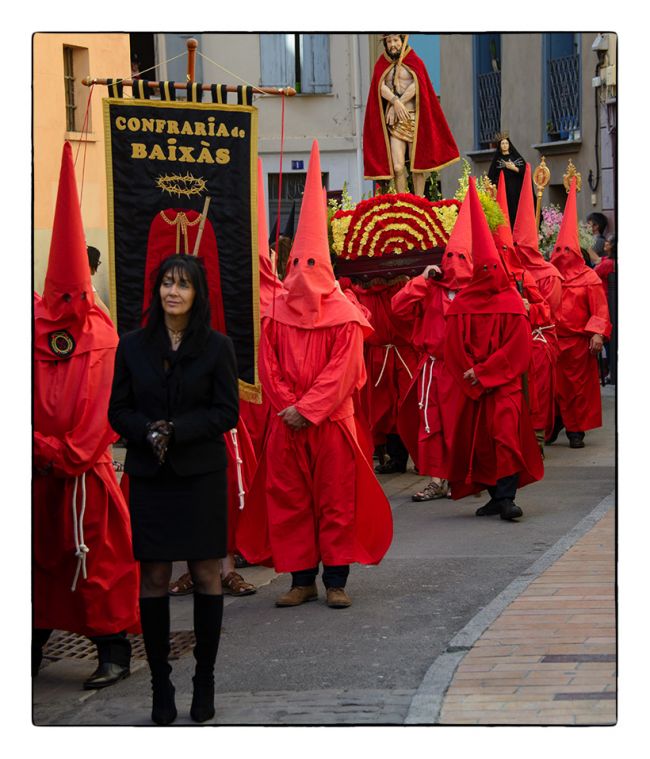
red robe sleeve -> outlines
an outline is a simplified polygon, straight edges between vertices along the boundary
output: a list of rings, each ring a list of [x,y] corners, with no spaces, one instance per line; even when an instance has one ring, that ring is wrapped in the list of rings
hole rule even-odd
[[[286,381],[275,350],[275,338],[277,334],[272,320],[263,320],[262,325],[262,333],[259,348],[259,374],[264,393],[269,400],[272,406],[277,412],[295,404],[297,399],[295,395]]]
[[[363,358],[363,333],[359,324],[351,322],[336,328],[337,334],[327,363],[320,372],[315,382],[295,406],[297,410],[312,423],[318,425],[330,416],[360,385],[365,378],[365,368]]]
[[[530,275],[525,276],[525,298],[529,301],[530,307],[528,314],[532,328],[548,325],[552,323],[550,307],[542,295],[540,290],[535,281]]]
[[[391,301],[391,307],[395,315],[404,318],[417,318],[422,312],[423,304],[428,292],[429,287],[428,282],[423,276],[416,276],[407,282],[393,297]]]
[[[480,384],[472,385],[470,381],[463,379],[464,373],[473,366],[473,360],[465,347],[464,334],[464,327],[467,319],[472,318],[462,314],[447,317],[445,344],[444,350],[445,356],[445,366],[466,395],[475,401],[484,393],[484,389]]]
[[[82,474],[94,466],[110,444],[118,437],[109,425],[107,414],[112,382],[114,350],[98,350],[89,352],[77,358],[69,359],[78,363],[70,366],[69,370],[78,366],[79,382],[86,384],[82,402],[78,407],[72,428],[61,437],[47,436],[34,431],[34,456],[36,467],[42,467],[52,462],[54,474],[61,477],[74,477]]]
[[[609,310],[605,294],[601,285],[587,285],[588,306],[590,317],[583,330],[588,333],[600,334],[607,338],[611,336],[612,327],[609,316]]]
[[[493,388],[509,383],[526,372],[529,368],[531,356],[531,347],[530,330],[526,318],[522,316],[507,314],[502,339],[502,345],[483,362],[474,366],[474,372],[481,385],[485,388]]]

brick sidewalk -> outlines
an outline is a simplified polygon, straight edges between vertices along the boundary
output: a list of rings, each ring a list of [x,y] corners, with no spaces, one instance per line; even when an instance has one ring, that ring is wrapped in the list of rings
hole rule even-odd
[[[610,725],[616,723],[615,520],[612,508],[593,528],[537,579],[491,624],[460,663],[444,698],[439,724],[546,725]]]

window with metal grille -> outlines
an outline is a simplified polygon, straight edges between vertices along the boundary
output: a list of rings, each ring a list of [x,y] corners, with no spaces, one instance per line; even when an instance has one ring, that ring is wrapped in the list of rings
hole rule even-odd
[[[477,149],[487,149],[494,142],[501,129],[501,55],[500,34],[474,34],[474,63],[475,141]]]
[[[66,112],[66,131],[71,133],[85,131],[92,132],[91,114],[87,107],[90,89],[83,84],[83,79],[89,75],[89,52],[87,48],[63,45],[65,106]]]
[[[328,34],[260,34],[261,85],[273,87],[293,86],[300,94],[323,94],[333,91],[330,72],[330,47]]]
[[[581,114],[580,84],[581,78],[580,55],[580,36],[574,33],[551,33],[544,35],[544,78],[545,128],[543,137],[544,141],[574,140],[580,138]]]
[[[64,45],[63,49],[64,61],[65,102],[66,112],[66,130],[72,132],[77,131],[76,126],[76,112],[77,108],[75,98],[74,52],[72,48]]]
[[[284,229],[294,204],[296,205],[295,220],[296,227],[302,201],[307,173],[300,172],[282,174],[282,196],[280,200],[280,229]],[[268,190],[270,223],[269,227],[272,234],[275,230],[278,205],[279,181],[279,173],[268,173]],[[322,175],[322,185],[327,189],[329,185],[329,173],[325,171]]]

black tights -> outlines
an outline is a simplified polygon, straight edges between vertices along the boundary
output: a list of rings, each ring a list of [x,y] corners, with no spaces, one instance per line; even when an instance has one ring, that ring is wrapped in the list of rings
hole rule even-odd
[[[167,596],[169,584],[171,580],[172,568],[172,562],[160,561],[141,561],[140,566],[141,571],[140,592],[140,597],[145,598]],[[220,559],[199,560],[188,561],[188,566],[196,591],[201,594],[208,595],[218,595],[222,594],[221,577],[221,564]]]

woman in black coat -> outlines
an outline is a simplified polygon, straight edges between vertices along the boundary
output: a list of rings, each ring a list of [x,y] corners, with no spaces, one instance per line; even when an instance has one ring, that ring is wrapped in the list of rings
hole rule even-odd
[[[128,442],[124,469],[129,476],[129,492],[134,554],[141,567],[140,611],[144,641],[152,678],[153,698],[152,720],[158,724],[170,724],[177,716],[168,662],[170,625],[168,589],[173,561],[187,560],[194,584],[195,671],[191,717],[199,723],[214,717],[214,668],[222,622],[223,602],[220,574],[220,558],[226,555],[226,456],[223,433],[235,427],[238,419],[238,381],[235,355],[231,339],[210,329],[210,313],[206,279],[200,260],[188,255],[174,255],[164,260],[158,271],[145,327],[122,336],[117,352],[109,415],[110,424]]]

